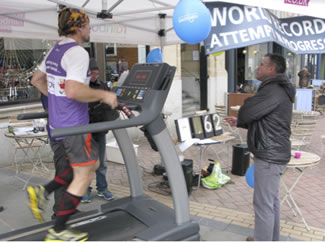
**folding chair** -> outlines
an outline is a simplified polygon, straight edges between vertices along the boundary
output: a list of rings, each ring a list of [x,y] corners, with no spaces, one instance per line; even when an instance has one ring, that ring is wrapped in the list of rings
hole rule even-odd
[[[291,145],[293,149],[300,150],[303,148],[307,148],[311,142],[312,136],[314,131],[317,124],[317,120],[299,120],[301,121],[297,121],[294,125],[293,123],[291,127],[292,132],[290,140],[291,140]]]
[[[45,144],[43,139],[47,138],[47,133],[26,134],[20,135],[16,135],[12,133],[6,133],[5,136],[13,140],[14,150],[14,159],[13,164],[16,170],[16,177],[24,182],[25,182],[23,189],[24,191],[32,176],[31,174],[28,179],[25,179],[25,176],[19,176],[22,166],[29,163],[32,167],[32,175],[36,172],[46,172],[47,176],[49,173],[49,169],[45,165],[42,160],[41,156],[40,151]]]
[[[316,110],[320,112],[322,115],[323,116],[324,116],[325,104],[325,94],[319,94],[321,95],[317,95],[316,98]]]
[[[322,157],[324,149],[325,143],[325,135],[321,135],[322,144],[321,149],[321,157]]]

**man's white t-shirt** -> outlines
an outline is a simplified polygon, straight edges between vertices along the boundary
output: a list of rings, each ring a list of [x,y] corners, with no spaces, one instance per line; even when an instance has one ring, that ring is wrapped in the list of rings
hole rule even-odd
[[[79,45],[72,47],[68,50],[65,53],[62,58],[61,63],[62,68],[67,72],[66,80],[73,80],[84,84],[88,86],[89,84],[89,78],[87,78],[87,73],[89,65],[89,57],[88,53],[84,48]],[[38,68],[44,73],[46,73],[46,69],[45,60],[47,59],[48,55],[48,53]],[[59,46],[61,44],[71,43],[69,42],[74,42],[76,41],[71,38],[65,37],[59,42]]]

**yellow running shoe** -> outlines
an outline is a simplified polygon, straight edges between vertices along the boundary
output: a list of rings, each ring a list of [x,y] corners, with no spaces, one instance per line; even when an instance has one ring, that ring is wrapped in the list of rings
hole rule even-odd
[[[29,200],[29,201],[28,205],[32,212],[35,218],[40,222],[44,222],[43,214],[43,210],[48,200],[46,199],[45,194],[45,188],[42,186],[35,186],[37,187],[28,186],[27,188],[27,192]]]
[[[48,230],[48,233],[45,239],[45,241],[84,241],[88,240],[88,233],[85,232],[81,232],[71,228],[68,228],[58,233],[52,228]]]

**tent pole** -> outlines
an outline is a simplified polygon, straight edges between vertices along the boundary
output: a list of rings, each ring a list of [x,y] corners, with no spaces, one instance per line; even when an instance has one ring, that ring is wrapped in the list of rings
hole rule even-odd
[[[165,3],[161,1],[157,0],[148,0],[154,3],[161,4],[159,5],[166,6],[173,6],[167,3]]]
[[[102,10],[107,10],[108,9],[107,4],[107,0],[102,0]]]
[[[108,12],[111,13],[112,11],[113,10],[121,3],[125,0],[120,0],[118,1],[114,4],[108,9]]]
[[[166,14],[161,13],[159,14],[158,14],[160,21],[160,29],[158,33],[158,34],[160,38],[160,47],[162,55],[163,57],[163,50],[165,43],[165,34],[166,36],[165,29],[165,22]]]
[[[76,8],[82,10],[83,10],[89,14],[91,14],[97,16],[97,12],[89,10],[79,6],[68,3],[63,1],[57,0],[48,0],[48,1],[59,4],[64,5],[71,8]]]
[[[14,16],[7,15],[6,17],[12,19],[19,20],[33,24],[45,27],[52,29],[58,30],[57,29],[57,27],[56,26],[52,26],[40,23],[41,22],[38,22],[26,19],[27,18],[22,18]]]
[[[136,21],[145,20],[152,19],[155,17],[151,16],[146,17],[134,18],[129,18],[121,20],[115,21],[115,23],[122,23],[130,21],[132,22],[133,20],[133,22]],[[114,21],[113,19],[112,21]]]
[[[36,9],[30,10],[24,10],[20,11],[8,12],[4,12],[0,13],[0,16],[15,15],[15,14],[26,13],[40,12],[47,11],[53,11],[51,10],[56,9],[56,7],[53,7],[49,8],[38,9],[34,10]]]
[[[153,8],[138,10],[129,11],[121,12],[114,13],[114,16],[126,15],[140,13],[150,12],[157,11],[168,10],[173,9],[176,7],[174,6],[166,6],[168,7]]]
[[[83,8],[88,4],[90,0],[86,0],[84,3],[83,5],[82,3],[82,8]]]

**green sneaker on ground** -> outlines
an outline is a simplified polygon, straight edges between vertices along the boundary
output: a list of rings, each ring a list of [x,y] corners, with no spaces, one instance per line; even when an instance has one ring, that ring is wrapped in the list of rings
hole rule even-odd
[[[45,194],[45,188],[42,186],[35,186],[37,187],[28,186],[27,188],[27,192],[29,200],[29,201],[28,205],[32,212],[35,218],[40,222],[44,222],[43,214],[43,210],[48,200],[46,199]]]
[[[46,236],[45,241],[84,241],[88,240],[89,235],[85,232],[81,232],[71,228],[68,228],[58,233],[52,228],[48,230],[48,234]]]

